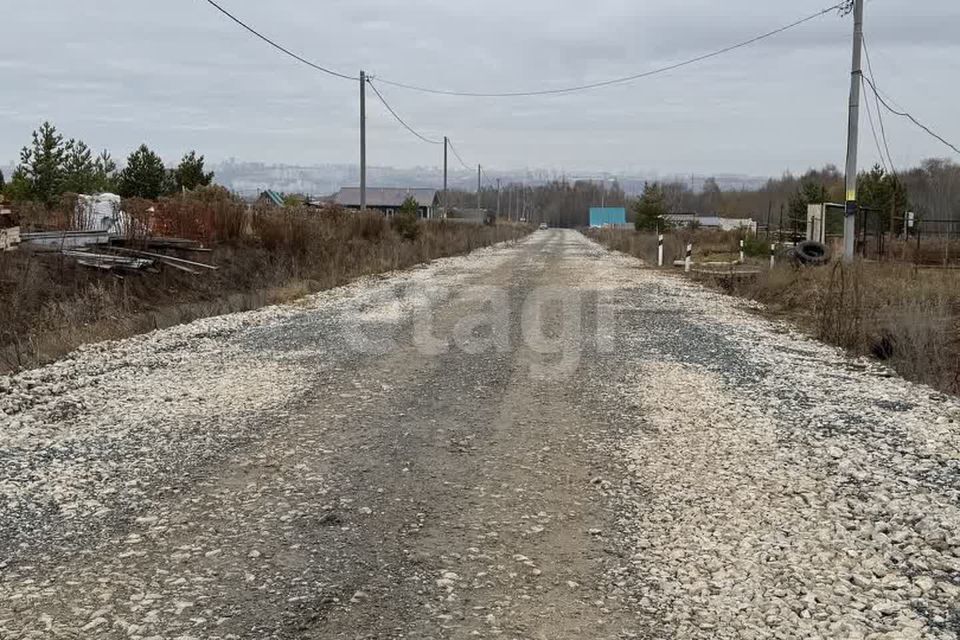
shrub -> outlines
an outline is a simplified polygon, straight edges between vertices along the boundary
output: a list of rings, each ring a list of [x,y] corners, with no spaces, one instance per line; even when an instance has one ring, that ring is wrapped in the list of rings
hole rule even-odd
[[[746,256],[753,257],[768,257],[770,254],[770,243],[767,239],[761,238],[756,235],[748,235],[742,239],[744,239],[744,252]]]
[[[419,205],[413,197],[408,197],[402,205],[399,211],[391,220],[391,227],[404,239],[410,241],[416,240],[419,235],[420,231],[418,220],[418,213]]]

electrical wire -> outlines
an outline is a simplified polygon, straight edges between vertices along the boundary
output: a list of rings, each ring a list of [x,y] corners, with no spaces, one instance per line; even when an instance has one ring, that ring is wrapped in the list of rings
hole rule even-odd
[[[496,184],[496,179],[493,179],[488,176],[486,171],[481,167],[481,171],[482,179],[488,184],[491,189],[495,188]]]
[[[464,169],[468,171],[472,171],[472,169],[464,162],[462,158],[459,154],[454,146],[452,141],[448,139],[448,144],[451,150],[456,158],[464,168]]]
[[[909,119],[913,123],[928,134],[950,148],[960,155],[960,148],[948,141],[925,125],[908,112],[895,109],[887,102],[881,94],[874,81],[864,76],[864,80],[869,84],[878,101],[889,111],[895,115]]]
[[[418,92],[439,95],[468,97],[497,98],[524,97],[566,94],[589,90],[626,83],[661,74],[704,61],[751,45],[807,23],[835,10],[841,9],[848,4],[848,0],[843,1],[784,26],[738,43],[676,63],[655,69],[626,76],[598,82],[561,88],[526,91],[498,92],[478,92],[443,90],[379,78],[383,84]]]
[[[876,102],[876,107],[883,143],[891,171],[896,178],[896,172],[895,165],[890,152],[882,111],[877,96],[873,96]],[[862,41],[863,47],[867,62],[869,75],[872,80],[876,83],[876,77],[873,71],[872,63],[867,45],[866,38],[863,36]],[[869,113],[869,99],[866,103],[868,107],[868,115]]]
[[[807,23],[835,10],[842,9],[848,5],[848,0],[839,3],[784,26],[732,45],[676,63],[655,69],[631,75],[598,82],[561,88],[527,91],[501,92],[476,92],[443,90],[407,83],[378,78],[381,83],[409,90],[440,95],[471,97],[519,97],[564,94],[588,90],[626,83],[656,75],[701,62],[751,45]],[[312,68],[337,78],[356,81],[358,77],[341,73],[311,61],[291,51],[258,31],[227,10],[214,0],[204,0],[209,4],[235,23],[256,37],[295,60]]]
[[[310,61],[282,46],[259,32],[228,11],[213,0],[204,0],[209,4],[215,8],[231,20],[258,38],[280,51],[298,61],[314,69],[335,77],[343,79],[357,81],[359,77],[347,75],[333,70]]]
[[[373,83],[372,79],[368,79],[368,83],[375,94],[397,121],[412,134],[424,142],[434,145],[440,145],[444,144],[443,141],[434,140],[426,137],[415,130],[404,121],[390,105],[385,99]]]
[[[864,103],[865,105],[871,130],[881,164],[886,172],[888,171],[888,167],[875,125],[869,99]],[[866,82],[861,77],[861,83],[865,92],[867,88]]]

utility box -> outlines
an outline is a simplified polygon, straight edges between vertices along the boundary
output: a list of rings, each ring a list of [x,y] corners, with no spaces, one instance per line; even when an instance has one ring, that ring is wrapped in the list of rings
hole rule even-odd
[[[818,242],[826,244],[826,218],[827,204],[808,204],[806,240]]]

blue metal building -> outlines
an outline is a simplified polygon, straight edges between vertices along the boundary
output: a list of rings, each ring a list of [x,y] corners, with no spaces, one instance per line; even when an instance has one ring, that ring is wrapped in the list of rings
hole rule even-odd
[[[590,227],[597,228],[608,226],[626,226],[626,210],[622,207],[592,207],[590,210]]]

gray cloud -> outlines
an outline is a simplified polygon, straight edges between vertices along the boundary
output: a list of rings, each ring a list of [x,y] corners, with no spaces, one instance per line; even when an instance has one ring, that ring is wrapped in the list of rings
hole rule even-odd
[[[145,140],[170,161],[194,146],[212,160],[230,157],[289,163],[354,162],[357,157],[357,86],[297,65],[240,30],[200,0],[171,3],[133,3],[123,0],[78,3],[65,0],[40,0],[7,12],[0,46],[0,162],[14,159],[34,126],[49,118],[67,134],[122,156]],[[386,86],[380,89],[411,124],[432,136],[451,135],[467,160],[502,168],[543,167],[575,171],[593,169],[772,174],[843,160],[851,22],[831,14],[783,35],[729,55],[661,76],[585,94],[504,100],[428,96]],[[602,80],[667,64],[747,38],[822,8],[830,0],[760,3],[737,0],[644,1],[490,0],[482,4],[433,0],[401,3],[385,0],[283,1],[221,0],[231,10],[296,51],[348,74],[363,68],[381,77],[446,88],[488,91],[545,88]],[[876,0],[867,4],[867,38],[881,87],[947,137],[960,140],[960,125],[954,116],[955,84],[960,64],[960,5],[954,0]],[[370,103],[370,162],[400,166],[437,165],[439,150],[414,140],[374,101]],[[888,132],[896,163],[903,165],[948,151],[911,126],[890,118]],[[864,138],[864,165],[875,161],[872,140]]]

